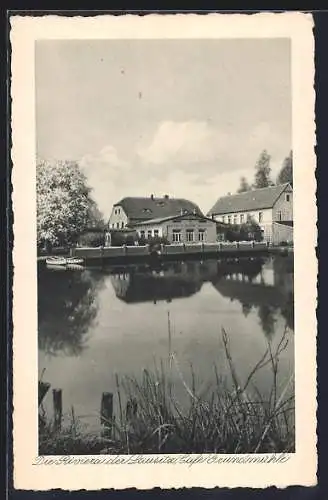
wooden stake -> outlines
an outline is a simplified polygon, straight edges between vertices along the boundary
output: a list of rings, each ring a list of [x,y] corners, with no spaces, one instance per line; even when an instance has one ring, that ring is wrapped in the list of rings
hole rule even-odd
[[[61,429],[62,419],[62,390],[60,389],[53,389],[53,397],[54,417],[54,424],[55,430],[59,431]]]
[[[101,408],[101,412],[100,421],[103,428],[103,432],[106,437],[111,437],[112,433],[113,413],[113,394],[108,392],[102,392]]]

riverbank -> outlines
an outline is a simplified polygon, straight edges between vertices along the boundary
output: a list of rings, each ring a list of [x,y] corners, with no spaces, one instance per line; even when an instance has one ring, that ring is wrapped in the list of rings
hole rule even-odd
[[[170,379],[170,375],[162,363],[152,371],[144,370],[141,378],[116,376],[116,394],[104,393],[102,399],[102,411],[99,416],[103,432],[92,432],[75,413],[73,408],[65,422],[58,421],[58,414],[52,419],[40,412],[39,429],[39,455],[110,454],[212,453],[289,453],[294,451],[295,445],[294,412],[294,397],[289,393],[293,382],[292,377],[278,393],[277,370],[280,355],[287,345],[286,330],[273,353],[270,342],[266,351],[254,367],[250,369],[249,375],[244,382],[240,380],[231,355],[228,336],[222,328],[222,339],[226,357],[230,370],[229,380],[223,379],[218,368],[214,367],[216,383],[207,394],[201,394],[192,369],[190,383],[183,378],[179,370],[178,360],[171,353],[170,364],[179,374],[190,404],[182,406],[178,401]],[[266,365],[271,366],[272,384],[270,394],[266,397],[253,388],[255,375]],[[113,406],[117,407],[117,415],[113,414]]]
[[[200,259],[227,257],[239,258],[240,257],[253,257],[267,255],[291,255],[295,252],[293,246],[274,246],[270,245],[266,242],[221,242],[223,243],[203,244],[184,244],[160,245],[155,249],[148,245],[140,246],[82,247],[76,247],[69,250],[61,251],[54,250],[53,255],[71,256],[83,259],[86,264],[97,264],[105,262],[107,263],[120,264],[144,261],[149,259],[157,261],[165,261],[174,259],[178,260],[191,259],[195,258]],[[37,262],[44,262],[49,255],[44,254],[37,257]]]

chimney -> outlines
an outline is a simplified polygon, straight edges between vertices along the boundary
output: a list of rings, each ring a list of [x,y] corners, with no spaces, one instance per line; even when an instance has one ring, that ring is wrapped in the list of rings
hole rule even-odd
[[[184,211],[182,207],[180,210],[180,214],[183,215],[184,213]]]
[[[196,208],[193,209],[193,214],[196,215],[197,211],[196,213]]]
[[[150,198],[152,199],[150,200],[154,200],[154,194],[151,194]]]

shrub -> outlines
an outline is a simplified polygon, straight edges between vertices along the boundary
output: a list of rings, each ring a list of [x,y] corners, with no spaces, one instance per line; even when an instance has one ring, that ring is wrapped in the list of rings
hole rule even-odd
[[[262,231],[258,224],[253,220],[251,220],[241,225],[233,224],[227,224],[225,230],[223,230],[225,235],[225,239],[228,241],[262,241],[263,237]],[[222,228],[220,225],[220,229],[219,233],[222,233]]]
[[[78,243],[81,246],[92,247],[96,247],[103,246],[105,242],[105,240],[104,231],[97,230],[93,231],[90,231],[86,232],[79,236]]]

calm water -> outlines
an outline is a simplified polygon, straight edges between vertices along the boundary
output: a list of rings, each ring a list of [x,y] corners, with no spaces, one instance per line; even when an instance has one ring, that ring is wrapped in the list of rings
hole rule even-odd
[[[195,373],[198,391],[203,391],[215,381],[214,363],[222,376],[228,376],[229,372],[224,354],[221,333],[222,326],[229,336],[231,354],[240,378],[244,380],[265,351],[269,339],[274,348],[280,340],[287,324],[288,347],[281,353],[278,376],[279,388],[284,387],[292,372],[294,364],[293,292],[293,260],[290,256],[241,261],[237,262],[213,261],[165,264],[161,269],[153,270],[146,266],[118,268],[75,270],[50,270],[40,263],[38,280],[39,334],[39,372],[45,369],[43,378],[55,388],[62,388],[64,411],[69,411],[73,404],[76,414],[91,421],[99,411],[102,391],[115,392],[115,374],[141,377],[143,368],[153,368],[155,362],[163,361],[165,369],[169,369],[169,353],[173,351],[175,360],[169,372],[182,403],[187,395],[181,379],[189,384],[191,376],[191,363]],[[270,392],[272,377],[268,366],[257,375],[256,385],[263,394]],[[51,392],[49,392],[44,405],[51,405]]]

